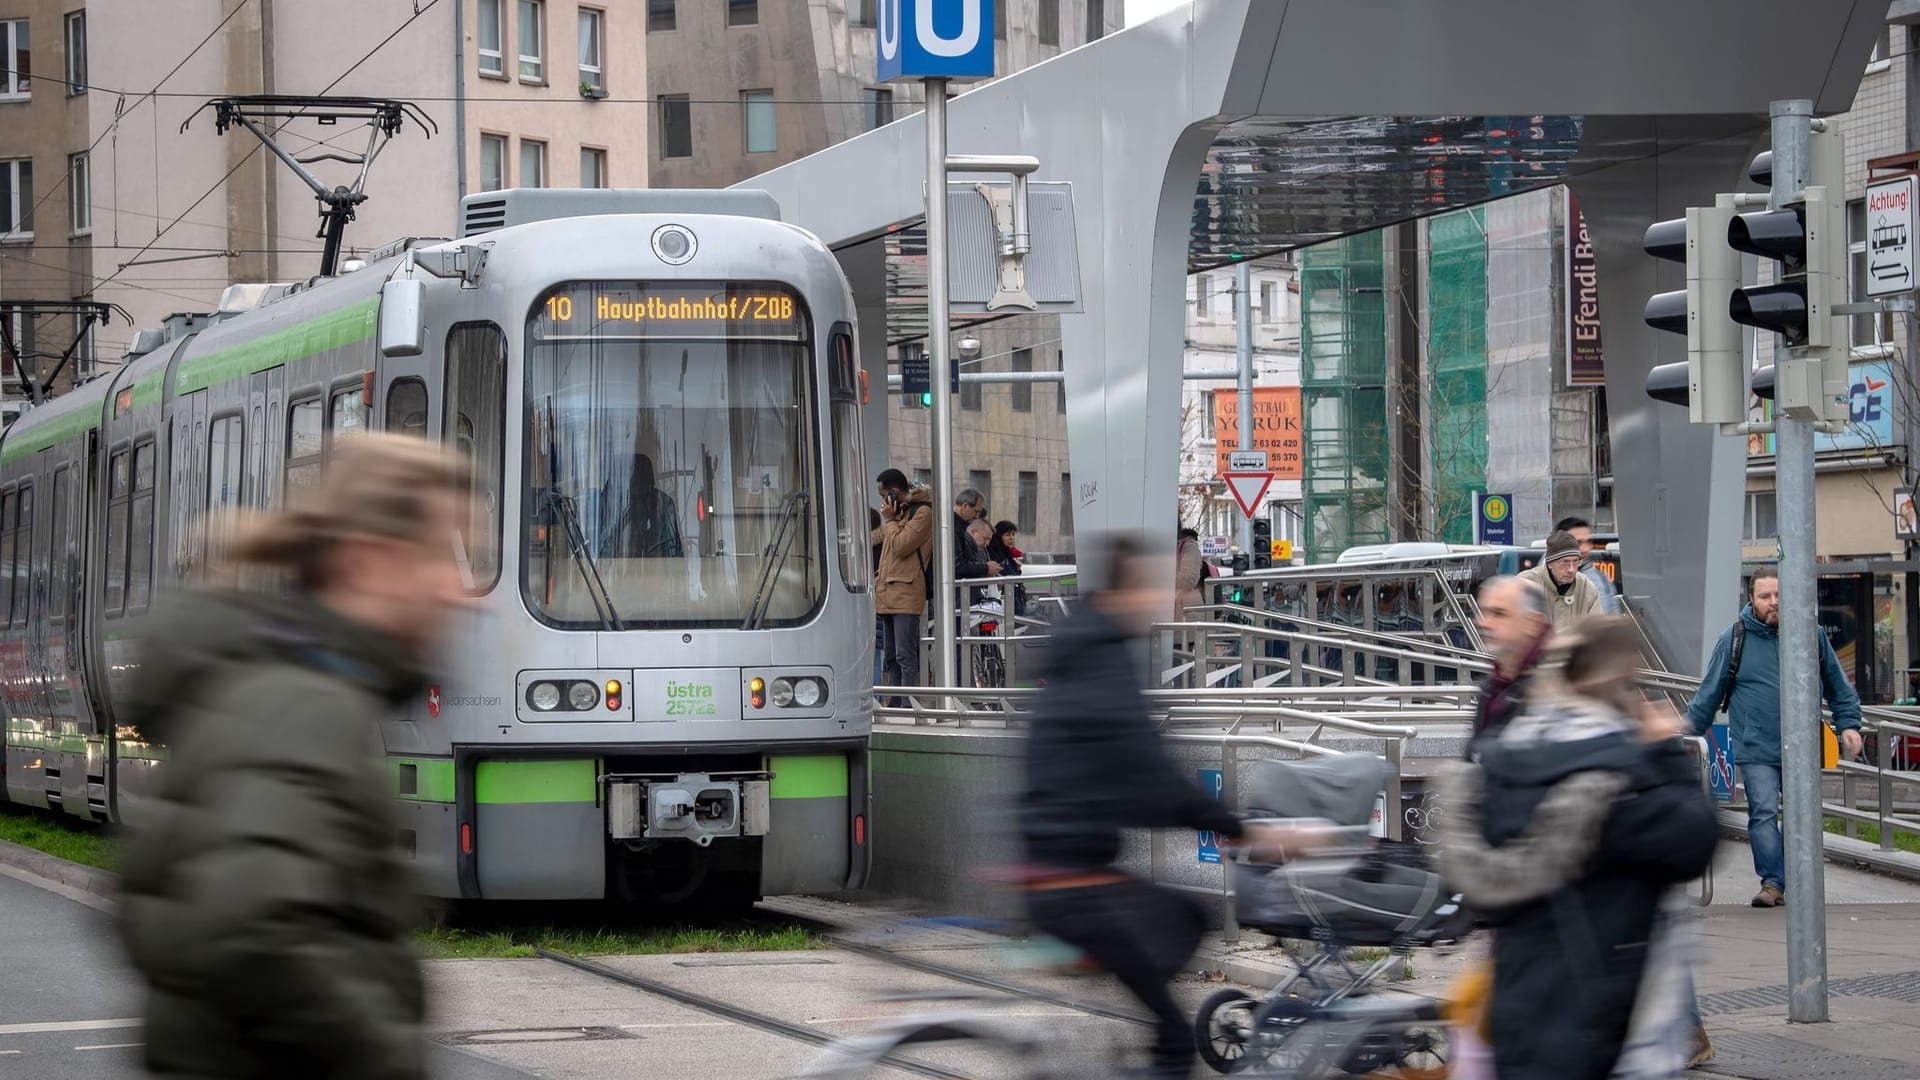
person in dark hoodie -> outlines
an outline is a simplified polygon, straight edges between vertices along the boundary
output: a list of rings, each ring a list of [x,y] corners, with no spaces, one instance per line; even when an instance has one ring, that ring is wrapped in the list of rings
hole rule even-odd
[[[1679,739],[1684,723],[1671,709],[1650,704],[1633,689],[1634,671],[1643,664],[1637,633],[1625,619],[1601,617],[1584,624],[1573,640],[1562,642],[1564,663],[1540,676],[1524,711],[1505,725],[1477,736],[1479,765],[1461,764],[1446,778],[1448,814],[1441,821],[1440,865],[1449,882],[1495,927],[1493,985],[1487,1025],[1499,1080],[1616,1080],[1673,1076],[1690,1053],[1689,979],[1663,908],[1680,884],[1705,871],[1717,839],[1715,812]]]
[[[424,1078],[424,987],[408,935],[419,902],[407,863],[398,849],[392,787],[381,761],[380,720],[425,687],[420,665],[463,593],[464,572],[454,544],[466,516],[467,469],[424,440],[396,435],[359,435],[344,440],[305,507],[217,524],[222,556],[262,579],[283,571],[291,586],[278,595],[207,586],[172,596],[146,646],[128,701],[131,723],[172,750],[152,818],[131,833],[124,852],[119,933],[146,985],[144,1055],[149,1073],[167,1078]]]
[[[1168,993],[1167,981],[1190,959],[1202,933],[1202,914],[1181,895],[1116,869],[1123,828],[1181,827],[1214,831],[1228,847],[1243,843],[1272,859],[1313,843],[1312,833],[1245,825],[1172,762],[1150,719],[1131,647],[1172,602],[1169,588],[1153,584],[1166,572],[1131,538],[1116,535],[1105,541],[1101,583],[1056,631],[1044,692],[1037,702],[1024,752],[1025,786],[1019,809],[1029,916],[1037,929],[1077,948],[1123,984],[1157,1018],[1150,1077],[1187,1077],[1196,1053],[1191,1023]]]

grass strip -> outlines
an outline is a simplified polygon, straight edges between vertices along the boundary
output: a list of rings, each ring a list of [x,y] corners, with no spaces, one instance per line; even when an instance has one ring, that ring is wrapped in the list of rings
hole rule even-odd
[[[540,948],[576,956],[645,955],[807,950],[827,947],[825,939],[804,927],[787,925],[720,927],[692,926],[575,927],[550,926],[488,929],[443,926],[419,932],[414,939],[427,959],[524,958],[535,956]]]
[[[1893,840],[1894,848],[1904,852],[1920,854],[1920,834],[1902,829],[1895,829]],[[1877,824],[1859,822],[1857,838],[1865,842],[1878,845],[1881,839],[1880,828]],[[1825,831],[1831,834],[1844,835],[1846,831],[1846,822],[1840,818],[1826,817],[1824,825]]]
[[[25,807],[9,806],[0,811],[0,839],[86,866],[106,870],[115,870],[117,850],[105,826],[79,820],[68,815]]]

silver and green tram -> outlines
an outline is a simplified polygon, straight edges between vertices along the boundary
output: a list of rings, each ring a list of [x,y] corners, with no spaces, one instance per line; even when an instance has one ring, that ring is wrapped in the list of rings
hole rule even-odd
[[[0,437],[0,695],[5,707],[5,800],[93,819],[137,823],[168,757],[122,714],[144,626],[220,552],[212,510],[279,507],[325,469],[336,439],[360,427],[420,433],[458,447],[475,466],[471,518],[453,538],[473,592],[430,689],[382,727],[406,846],[438,896],[477,899],[729,899],[860,886],[868,871],[871,591],[859,372],[849,288],[832,254],[757,192],[510,191],[467,197],[461,240],[397,242],[355,272],[298,286],[234,287],[216,315],[177,318],[118,370],[26,414]]]

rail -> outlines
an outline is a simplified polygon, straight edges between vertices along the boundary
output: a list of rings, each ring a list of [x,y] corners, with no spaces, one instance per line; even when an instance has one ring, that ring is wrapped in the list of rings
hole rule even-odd
[[[1309,676],[1330,681],[1337,678],[1340,685],[1393,687],[1403,683],[1360,673],[1364,663],[1380,674],[1382,661],[1393,664],[1393,673],[1414,676],[1408,682],[1437,681],[1441,673],[1452,673],[1456,684],[1462,674],[1490,671],[1489,659],[1467,650],[1358,631],[1341,636],[1223,621],[1182,621],[1157,624],[1153,627],[1154,667],[1162,682],[1197,681],[1210,687],[1242,674],[1252,686],[1265,688],[1285,679],[1293,686],[1304,686]],[[1285,617],[1249,611],[1252,616],[1271,621]],[[1216,645],[1233,645],[1232,653],[1215,653]],[[1308,653],[1317,650],[1321,664],[1309,663]],[[1278,655],[1256,645],[1279,646]],[[1328,664],[1329,659],[1340,666],[1337,671]]]

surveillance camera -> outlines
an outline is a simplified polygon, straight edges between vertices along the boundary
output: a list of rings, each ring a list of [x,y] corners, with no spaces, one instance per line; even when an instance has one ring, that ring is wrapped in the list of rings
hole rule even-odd
[[[970,335],[961,338],[957,344],[957,350],[960,357],[966,359],[971,359],[979,356],[982,348],[980,341],[974,337]]]

